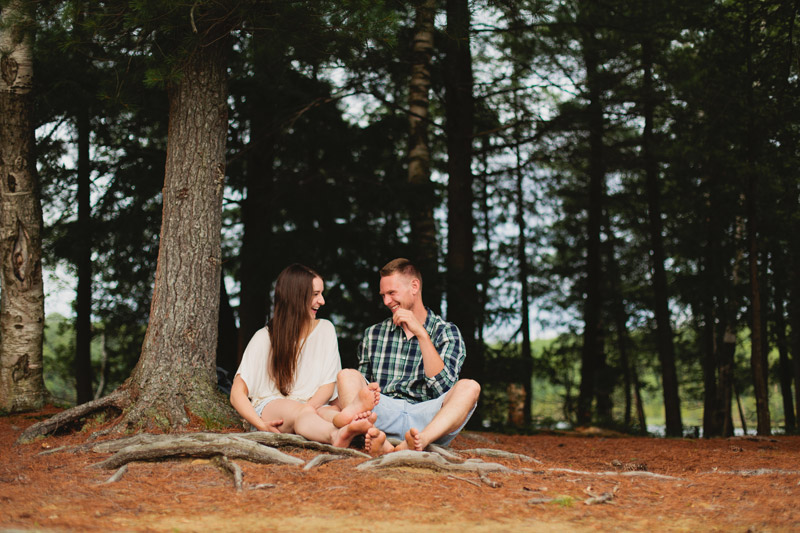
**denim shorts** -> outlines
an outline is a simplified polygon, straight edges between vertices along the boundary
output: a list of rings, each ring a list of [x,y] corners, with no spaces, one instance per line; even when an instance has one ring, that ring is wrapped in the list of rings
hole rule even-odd
[[[417,403],[411,403],[405,400],[380,394],[380,402],[371,410],[378,415],[375,426],[386,433],[388,437],[403,439],[406,433],[412,428],[420,430],[426,427],[441,409],[446,394],[434,399]],[[476,405],[472,409],[462,424],[454,431],[439,438],[435,443],[444,446],[449,444],[465,426],[475,409]]]

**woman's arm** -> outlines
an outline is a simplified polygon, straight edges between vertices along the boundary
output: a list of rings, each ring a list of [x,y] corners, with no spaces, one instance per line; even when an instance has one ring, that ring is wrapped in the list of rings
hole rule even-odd
[[[335,383],[330,383],[328,384],[322,385],[308,401],[307,403],[316,409],[318,409],[323,405],[327,404],[333,394],[335,387]]]
[[[275,420],[268,422],[264,421],[256,412],[249,400],[248,395],[248,388],[241,376],[237,374],[234,379],[231,390],[230,399],[231,404],[241,416],[260,431],[274,432],[279,433],[277,427],[283,423],[283,420]]]

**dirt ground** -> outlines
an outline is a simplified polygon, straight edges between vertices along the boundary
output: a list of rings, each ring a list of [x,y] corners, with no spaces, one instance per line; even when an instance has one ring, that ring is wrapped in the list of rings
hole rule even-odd
[[[0,531],[329,531],[380,531],[409,529],[431,531],[752,531],[800,531],[800,437],[777,437],[769,439],[665,439],[569,434],[521,436],[465,432],[452,443],[453,450],[492,448],[526,455],[541,462],[480,457],[483,461],[500,463],[517,471],[512,474],[489,474],[489,481],[501,486],[492,487],[473,473],[451,474],[407,467],[363,472],[354,468],[365,459],[354,458],[328,463],[304,472],[299,466],[262,465],[237,460],[244,473],[244,491],[234,491],[232,479],[205,458],[131,464],[120,481],[104,483],[113,472],[91,467],[109,454],[63,451],[45,454],[40,452],[85,443],[88,431],[43,439],[24,445],[13,444],[23,429],[55,410],[49,409],[41,413],[0,417]],[[289,453],[309,461],[316,452],[284,448]],[[590,497],[607,493],[612,498],[604,503],[585,503]],[[474,452],[463,452],[465,457],[478,457]]]

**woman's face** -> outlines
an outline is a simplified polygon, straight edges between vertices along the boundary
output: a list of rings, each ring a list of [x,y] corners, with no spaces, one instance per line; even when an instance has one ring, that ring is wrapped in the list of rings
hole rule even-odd
[[[322,294],[324,289],[324,283],[322,279],[316,276],[312,281],[312,293],[309,312],[312,319],[316,319],[318,309],[326,303]]]

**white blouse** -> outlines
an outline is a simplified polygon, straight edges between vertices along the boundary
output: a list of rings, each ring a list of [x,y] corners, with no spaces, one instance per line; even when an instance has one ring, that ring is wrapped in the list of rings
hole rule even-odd
[[[271,355],[271,346],[269,333],[266,327],[257,331],[248,344],[237,372],[247,385],[249,399],[254,407],[266,399],[286,398],[304,402],[308,401],[321,386],[336,382],[336,377],[341,368],[341,363],[335,329],[330,321],[319,318],[319,322],[304,342],[297,363],[294,383],[288,396],[283,396],[269,375],[269,363]],[[335,388],[331,400],[338,396]]]

